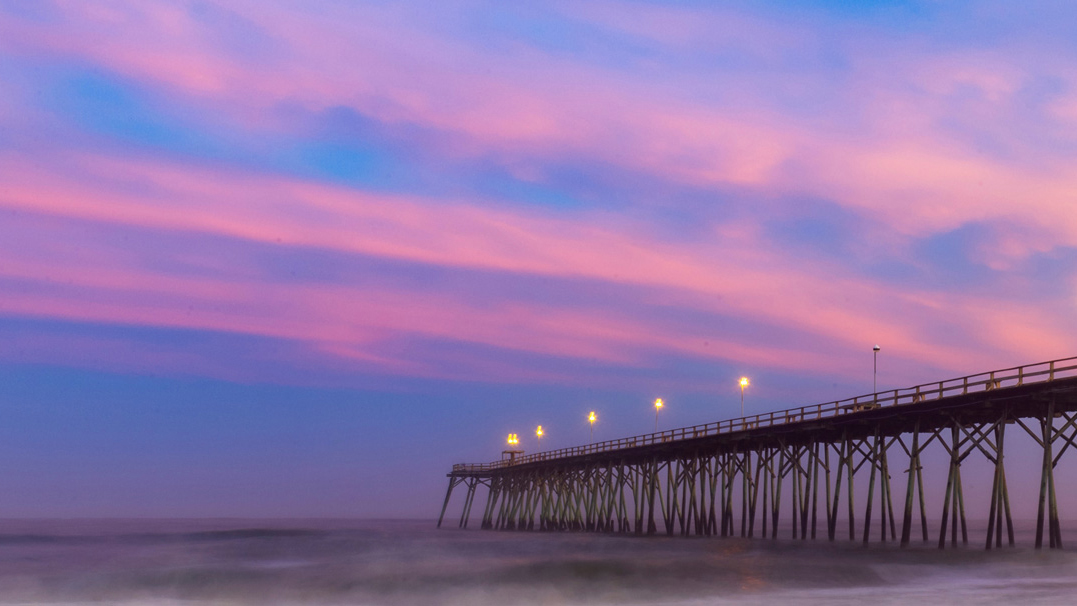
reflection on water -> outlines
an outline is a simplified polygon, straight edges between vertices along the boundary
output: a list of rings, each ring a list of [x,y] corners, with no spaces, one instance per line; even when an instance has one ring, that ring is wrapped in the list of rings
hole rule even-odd
[[[681,538],[438,530],[429,522],[313,521],[8,521],[0,521],[0,603],[251,604],[744,604],[904,604],[920,601],[927,603],[1070,603],[1077,590],[1077,558],[1066,552],[1036,551],[1027,547],[986,552],[977,547],[942,552],[927,544],[903,550],[892,544],[864,546],[855,542]]]

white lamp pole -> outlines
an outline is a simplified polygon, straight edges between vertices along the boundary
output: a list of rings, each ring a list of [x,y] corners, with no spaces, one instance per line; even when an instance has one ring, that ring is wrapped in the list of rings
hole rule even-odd
[[[876,344],[873,348],[873,394],[877,393],[877,355],[880,350],[880,346]]]

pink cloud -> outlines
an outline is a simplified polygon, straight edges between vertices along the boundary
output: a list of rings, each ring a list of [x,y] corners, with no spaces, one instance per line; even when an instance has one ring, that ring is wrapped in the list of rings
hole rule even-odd
[[[709,50],[713,48],[734,48],[759,56],[771,58],[802,48],[806,45],[814,46],[818,44],[818,34],[802,27],[795,27],[714,6],[702,10],[697,7],[665,6],[654,6],[639,2],[621,2],[601,1],[581,5],[574,3],[559,3],[564,18],[586,21],[599,26],[657,42],[663,47],[688,51]]]
[[[645,286],[652,303],[751,319],[779,332],[785,328],[853,348],[864,340],[876,340],[947,369],[980,358],[986,365],[998,351],[1021,352],[1036,360],[1046,351],[1063,353],[1071,341],[1056,329],[1058,316],[1040,313],[1037,303],[987,301],[955,293],[906,290],[856,278],[838,266],[808,266],[759,246],[752,236],[683,243],[656,241],[645,227],[591,212],[566,219],[413,197],[373,195],[299,181],[144,161],[70,156],[61,175],[10,156],[3,160],[12,170],[0,179],[3,206],[30,212],[146,228],[219,235],[242,240],[326,249],[424,264]],[[11,294],[0,303],[3,313],[91,321],[228,331],[321,343],[319,347],[406,372],[420,367],[376,353],[386,335],[410,334],[568,358],[594,359],[629,367],[643,365],[653,352],[798,369],[838,372],[844,355],[813,351],[811,343],[745,342],[689,327],[677,327],[653,317],[597,307],[560,307],[519,300],[479,305],[454,292],[367,290],[348,285],[290,285],[285,289],[224,261],[229,278],[171,276],[139,265],[138,251],[94,244],[90,236],[74,259],[63,259],[65,242],[44,242],[40,251],[8,251],[2,275],[71,286],[80,293]],[[982,345],[980,354],[932,334],[928,326],[964,308],[960,331]],[[986,329],[1020,322],[1021,331]]]
[[[857,136],[843,135],[766,110],[705,105],[681,98],[667,82],[661,85],[522,50],[502,59],[428,32],[404,10],[365,9],[363,20],[346,19],[347,14],[304,15],[260,5],[237,8],[291,54],[258,64],[219,52],[192,19],[173,9],[149,6],[124,12],[124,18],[102,20],[117,33],[105,43],[74,31],[39,30],[21,37],[25,44],[88,57],[117,71],[217,101],[218,108],[264,125],[269,109],[282,102],[299,102],[313,108],[345,105],[384,121],[420,124],[464,137],[456,153],[489,154],[491,150],[527,150],[530,155],[576,154],[694,185],[735,184],[821,196],[879,217],[883,223],[911,236],[939,233],[968,222],[1024,213],[1033,205],[1041,227],[1068,226],[1057,246],[1077,242],[1069,207],[1074,183],[1061,158],[1044,158],[1040,168],[1005,164],[940,136],[934,123],[944,110],[936,101],[960,86],[974,86],[996,105],[1013,94],[1028,68],[997,53],[985,57],[959,52],[939,58],[907,53],[887,62],[860,61],[852,89],[837,92],[840,103],[855,103],[850,97],[866,92],[880,108],[899,104],[901,114],[879,113]],[[721,21],[735,17],[668,10],[669,15],[648,23]],[[790,163],[811,166],[811,172],[786,179],[783,168]],[[608,7],[591,10],[618,28],[625,23]],[[768,39],[792,36],[798,29],[765,33]],[[885,84],[869,74],[883,71],[893,84]],[[891,130],[896,118],[907,121],[902,130]],[[873,90],[858,90],[862,81]]]
[[[65,4],[66,24],[39,26],[0,17],[0,35],[10,52],[80,59],[183,96],[258,132],[289,130],[272,110],[293,103],[314,111],[342,105],[387,123],[414,124],[453,135],[452,155],[503,158],[515,173],[541,183],[544,158],[581,157],[680,184],[748,188],[757,195],[804,195],[827,199],[874,220],[870,239],[902,256],[911,242],[973,222],[1021,220],[983,260],[995,268],[1011,267],[1030,255],[1077,244],[1077,214],[1072,212],[1076,183],[1067,159],[1044,153],[1039,164],[1004,162],[941,135],[933,125],[948,112],[940,99],[963,85],[977,88],[992,110],[1015,93],[1030,67],[999,53],[986,68],[967,56],[931,57],[913,51],[888,62],[860,60],[834,103],[863,112],[864,127],[851,134],[835,127],[833,116],[807,120],[772,109],[755,79],[728,104],[697,101],[691,96],[712,73],[650,79],[517,47],[500,57],[431,31],[396,8],[363,7],[363,20],[345,8],[317,17],[259,3],[230,5],[274,41],[278,51],[250,59],[223,50],[205,26],[175,7],[157,4]],[[580,211],[568,217],[501,208],[484,201],[366,193],[293,179],[164,161],[49,150],[51,169],[42,158],[10,151],[0,157],[2,206],[63,217],[337,251],[422,264],[630,285],[691,310],[746,318],[775,329],[799,331],[851,347],[874,338],[945,368],[1011,351],[1037,358],[1072,344],[1055,326],[1068,320],[1057,309],[1045,315],[1036,301],[996,301],[958,293],[917,290],[866,280],[839,264],[807,263],[761,244],[757,219],[709,227],[714,238],[681,243],[659,240],[645,221],[605,211]],[[93,295],[77,301],[59,295],[4,298],[7,313],[232,331],[316,342],[325,350],[410,372],[418,368],[370,351],[381,335],[405,332],[551,355],[637,365],[652,351],[833,371],[844,358],[839,354],[809,357],[810,347],[736,342],[717,335],[702,335],[722,347],[702,348],[699,334],[672,331],[654,319],[596,309],[558,309],[519,301],[494,310],[477,308],[450,293],[358,292],[353,288],[297,288],[278,294],[271,284],[153,275],[125,251],[101,250],[79,270],[65,269],[54,259],[63,251],[5,265],[4,274],[74,282]],[[588,19],[664,43],[678,26],[696,22],[696,13],[668,10],[641,28],[605,5],[589,9]],[[932,334],[958,308],[972,311],[953,322],[980,350]],[[775,40],[799,32],[795,27],[762,33]],[[792,35],[794,49],[818,41]],[[190,319],[183,303],[203,309]]]

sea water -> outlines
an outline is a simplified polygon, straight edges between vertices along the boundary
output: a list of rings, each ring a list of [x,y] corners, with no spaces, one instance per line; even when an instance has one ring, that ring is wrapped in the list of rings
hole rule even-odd
[[[1017,547],[984,552],[980,539],[965,548],[943,550],[919,543],[903,550],[895,544],[819,540],[610,536],[595,534],[436,529],[431,521],[219,520],[0,520],[0,604],[353,604],[376,605],[427,604],[466,605],[642,604],[683,605],[730,604],[1070,604],[1077,602],[1077,555],[1068,551],[1034,550],[1026,528]]]

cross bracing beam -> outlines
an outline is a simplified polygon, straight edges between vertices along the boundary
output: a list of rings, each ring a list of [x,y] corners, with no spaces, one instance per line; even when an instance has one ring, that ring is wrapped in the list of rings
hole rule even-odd
[[[510,462],[453,466],[439,526],[456,485],[467,487],[460,526],[465,528],[479,486],[489,489],[481,528],[508,530],[564,530],[675,535],[778,537],[780,519],[787,514],[793,539],[817,538],[821,500],[827,540],[839,539],[839,517],[846,518],[849,540],[899,540],[893,502],[894,474],[906,473],[904,506],[901,517],[900,545],[912,542],[914,525],[920,526],[919,539],[930,541],[924,486],[925,451],[945,456],[946,479],[937,541],[939,548],[969,543],[962,466],[986,463],[991,471],[986,548],[1002,547],[1005,528],[1008,545],[1015,543],[1004,455],[1006,427],[1016,424],[1043,450],[1036,539],[1038,548],[1046,531],[1050,548],[1062,547],[1054,472],[1063,454],[1077,444],[1077,358],[1069,358],[817,405],[520,457]],[[905,457],[892,464],[894,454]]]

